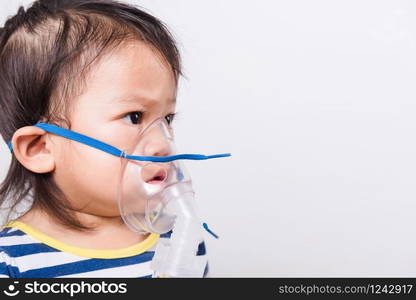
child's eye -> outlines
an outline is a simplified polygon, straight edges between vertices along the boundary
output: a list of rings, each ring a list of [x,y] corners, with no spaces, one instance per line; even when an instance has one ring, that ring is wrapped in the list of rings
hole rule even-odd
[[[165,118],[168,124],[171,125],[172,121],[173,122],[175,115],[175,113],[171,113],[173,114],[168,114]]]
[[[136,125],[141,123],[143,115],[143,113],[138,111],[134,111],[136,112],[131,112],[125,115],[126,116],[122,119],[127,119],[128,122],[132,122],[131,123]]]

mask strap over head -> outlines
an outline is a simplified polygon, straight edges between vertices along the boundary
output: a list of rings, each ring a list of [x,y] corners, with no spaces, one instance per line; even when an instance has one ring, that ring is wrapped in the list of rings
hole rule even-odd
[[[81,143],[113,155],[118,157],[122,157],[128,159],[140,161],[163,162],[169,162],[180,159],[187,160],[203,160],[216,158],[227,157],[232,155],[229,153],[211,155],[193,154],[180,154],[168,156],[142,156],[128,155],[121,150],[113,146],[103,142],[82,134],[51,124],[45,123],[38,123],[32,126],[40,128],[50,133],[58,135]],[[11,152],[13,151],[12,144],[10,140],[7,144]]]

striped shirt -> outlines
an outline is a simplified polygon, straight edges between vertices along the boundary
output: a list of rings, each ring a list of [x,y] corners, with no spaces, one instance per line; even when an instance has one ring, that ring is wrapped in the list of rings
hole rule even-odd
[[[162,235],[151,234],[143,241],[135,245],[126,248],[114,250],[99,250],[75,247],[57,240],[43,233],[24,223],[17,221],[12,221],[0,229],[0,277],[25,278],[75,277],[94,278],[101,277],[114,278],[119,277],[128,278],[132,277],[149,278],[153,277],[153,272],[150,266],[157,244],[163,240],[170,238],[171,232]],[[203,241],[199,246],[197,255],[201,257],[206,255],[205,245]],[[208,263],[203,274],[205,278],[208,274]]]

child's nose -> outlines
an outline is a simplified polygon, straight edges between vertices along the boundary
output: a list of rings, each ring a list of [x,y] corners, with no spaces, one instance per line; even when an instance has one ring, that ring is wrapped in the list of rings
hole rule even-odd
[[[171,154],[171,148],[169,143],[165,140],[160,139],[158,140],[154,140],[150,141],[146,144],[145,151],[145,156],[167,156]]]
[[[144,143],[144,155],[147,156],[167,156],[172,154],[172,147],[171,143],[161,131],[157,130],[153,130],[153,131],[146,134],[146,137]]]

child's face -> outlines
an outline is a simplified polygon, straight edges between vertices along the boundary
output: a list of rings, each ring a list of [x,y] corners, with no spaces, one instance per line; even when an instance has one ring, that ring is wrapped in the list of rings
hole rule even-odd
[[[71,130],[93,137],[123,150],[130,148],[132,142],[137,136],[138,130],[157,118],[169,116],[175,112],[176,86],[174,75],[168,64],[161,59],[159,55],[141,42],[135,42],[114,52],[109,56],[102,59],[98,65],[94,67],[90,75],[87,79],[85,92],[74,101],[69,117],[71,124]],[[100,216],[117,216],[119,213],[116,195],[120,169],[120,158],[82,144],[56,136],[52,136],[56,147],[56,167],[53,173],[54,178],[69,200],[74,208],[83,212]],[[157,155],[162,149],[163,145],[155,142],[153,146],[147,148],[145,155]]]

